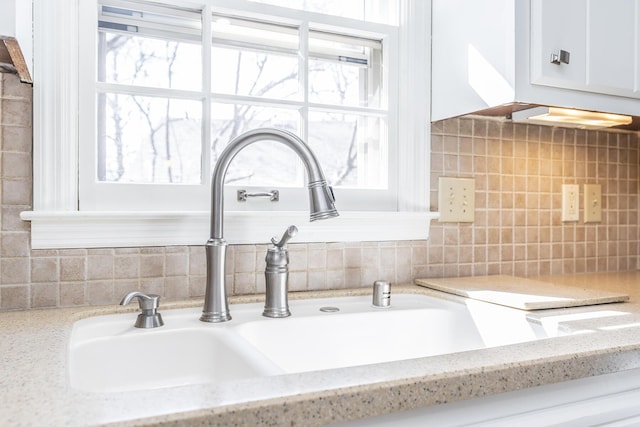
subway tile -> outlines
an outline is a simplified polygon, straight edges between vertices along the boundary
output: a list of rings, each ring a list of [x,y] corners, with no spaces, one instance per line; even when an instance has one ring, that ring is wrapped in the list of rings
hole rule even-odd
[[[164,277],[164,263],[165,259],[164,255],[160,254],[154,255],[141,255],[139,260],[140,264],[140,278],[147,278]]]
[[[129,279],[138,278],[140,275],[139,267],[140,261],[140,257],[136,253],[131,255],[116,255],[113,257],[114,273],[114,278],[123,279]]]
[[[30,254],[30,237],[29,233],[23,232],[2,232],[0,235],[1,240],[0,249],[0,256],[5,257],[28,257]]]
[[[345,286],[348,288],[360,287],[362,280],[362,268],[347,268],[344,270]]]
[[[3,206],[4,205],[24,206],[23,211],[31,204],[31,181],[24,179],[6,179],[2,179],[1,193]]]
[[[327,252],[326,247],[318,247],[318,245],[309,246],[308,253],[308,266],[307,266],[309,270],[326,270],[327,266]]]
[[[164,297],[168,299],[176,300],[190,298],[188,282],[188,278],[185,274],[185,276],[180,276],[166,277],[165,282]]]
[[[311,290],[322,290],[327,289],[326,270],[320,270],[316,271],[307,271],[308,289]]]
[[[87,280],[110,279],[114,279],[114,257],[110,254],[103,254],[103,252],[94,251],[90,251],[90,254],[87,258]],[[91,255],[91,253],[95,253],[97,255]]]
[[[340,270],[326,270],[326,280],[327,288],[332,289],[341,289],[345,288],[345,283],[344,272],[341,268]]]
[[[28,208],[24,206],[11,206],[7,205],[2,207],[0,221],[0,227],[1,231],[21,231],[28,232],[30,229],[30,222],[26,221],[22,221],[20,218],[20,212]],[[1,199],[1,192],[0,197]]]
[[[31,308],[49,308],[58,306],[59,296],[59,288],[57,282],[52,282],[48,283],[31,283]]]
[[[255,248],[252,247],[251,250],[236,250],[234,254],[235,258],[234,265],[234,272],[239,273],[254,273],[256,270],[256,253]]]
[[[343,248],[333,249],[335,248],[329,248],[327,252],[327,270],[342,270],[344,267],[344,255],[345,249]]]
[[[289,290],[292,292],[300,291],[304,291],[308,290],[307,273],[308,272],[302,271],[298,272],[289,272]]]
[[[30,291],[29,286],[25,284],[21,286],[0,286],[0,309],[5,310],[23,310],[30,307],[29,295]]]
[[[187,252],[179,252],[177,253],[167,253],[165,256],[165,274],[167,277],[172,276],[186,276],[188,273],[188,262],[189,258]]]
[[[18,76],[16,74],[4,73],[0,73],[0,95],[4,98],[16,98],[20,99],[31,100],[33,91],[33,86],[29,84],[21,83]]]
[[[32,123],[32,107],[29,99],[11,98],[2,98],[2,113],[0,117],[0,125],[5,126],[19,126],[30,127]]]
[[[2,179],[17,179],[30,180],[32,175],[31,164],[31,157],[30,153],[22,153],[2,152],[2,165],[0,169]]]
[[[253,272],[248,272],[244,273],[235,273],[233,283],[233,290],[234,294],[238,295],[251,294],[256,293],[256,274]]]
[[[189,274],[195,276],[202,275],[206,275],[206,262],[205,249],[200,247],[190,248],[189,255]]]
[[[58,268],[59,262],[57,258],[31,258],[31,283],[57,283],[59,279],[58,272]]]
[[[30,267],[29,257],[21,257],[19,258],[0,258],[0,285],[16,284],[27,285],[30,283],[29,277]]]
[[[60,304],[61,307],[78,306],[86,305],[85,294],[85,282],[62,282],[59,284]]]
[[[86,282],[86,289],[85,300],[87,305],[107,305],[116,304],[120,301],[115,296],[114,280],[91,280]]]
[[[188,281],[189,293],[191,297],[202,297],[205,295],[206,281],[206,277],[202,276],[190,275]]]
[[[64,282],[84,281],[86,278],[86,263],[87,261],[85,257],[60,257],[60,280]]]

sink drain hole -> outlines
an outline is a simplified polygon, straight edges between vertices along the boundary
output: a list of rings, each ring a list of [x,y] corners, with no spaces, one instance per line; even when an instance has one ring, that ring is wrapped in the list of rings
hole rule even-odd
[[[334,307],[328,306],[326,307],[321,307],[319,310],[322,312],[327,312],[329,313],[341,311],[340,310],[338,307]]]

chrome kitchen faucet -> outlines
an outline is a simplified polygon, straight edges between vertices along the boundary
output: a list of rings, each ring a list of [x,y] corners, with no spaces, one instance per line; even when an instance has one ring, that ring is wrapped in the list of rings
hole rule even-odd
[[[262,140],[276,141],[282,143],[292,149],[300,158],[307,172],[310,206],[310,221],[331,218],[339,215],[334,205],[335,199],[331,188],[327,183],[322,170],[315,156],[309,147],[297,136],[287,131],[276,129],[264,128],[246,132],[232,140],[220,155],[213,172],[211,188],[211,228],[210,237],[205,246],[207,266],[206,288],[203,313],[199,320],[207,322],[223,322],[232,319],[229,311],[226,290],[225,263],[227,243],[223,238],[223,194],[224,180],[229,164],[236,154],[249,145]]]

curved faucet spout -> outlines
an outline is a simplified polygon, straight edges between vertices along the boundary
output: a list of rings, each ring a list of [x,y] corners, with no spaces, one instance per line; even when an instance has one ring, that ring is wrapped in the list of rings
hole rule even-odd
[[[221,154],[215,166],[212,179],[211,212],[211,238],[223,238],[223,208],[224,180],[229,164],[240,151],[249,145],[262,140],[268,140],[280,142],[289,147],[299,156],[303,163],[307,172],[310,195],[310,221],[339,216],[334,206],[334,197],[331,189],[327,183],[319,163],[311,149],[297,136],[287,131],[277,129],[263,128],[246,132],[231,141]]]
[[[310,206],[310,221],[335,217],[339,215],[334,205],[335,200],[332,189],[327,183],[319,163],[312,151],[299,137],[287,131],[268,128],[263,128],[247,132],[233,139],[220,155],[213,172],[211,194],[211,223],[210,238],[206,244],[207,274],[205,302],[201,320],[209,322],[222,322],[231,319],[228,308],[226,293],[225,274],[224,269],[227,243],[223,240],[224,182],[225,176],[230,163],[237,154],[244,148],[256,142],[264,140],[276,141],[282,143],[290,148],[300,157],[307,172]]]

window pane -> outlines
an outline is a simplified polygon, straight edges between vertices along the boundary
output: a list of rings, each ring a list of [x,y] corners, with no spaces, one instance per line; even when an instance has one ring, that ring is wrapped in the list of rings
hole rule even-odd
[[[392,25],[398,25],[398,4],[397,0],[251,0],[258,3],[265,3],[283,7],[314,12],[360,20],[371,22],[375,22]]]
[[[273,54],[267,54],[237,49],[214,48],[212,52],[212,89],[216,93],[264,97],[280,99],[299,99],[298,68],[298,57]]]
[[[299,60],[298,56],[299,36],[296,28],[224,17],[214,17],[213,30],[212,71],[212,89],[217,93],[285,99],[299,99]]]
[[[101,32],[99,36],[99,57],[98,80],[103,82],[154,87],[190,90],[200,90],[202,85],[201,46],[197,44],[131,36],[117,33]]]
[[[341,113],[311,112],[309,116],[309,144],[314,151],[323,167],[327,180],[336,187],[353,187],[374,189],[387,188],[387,163],[386,159],[387,151],[384,123],[380,118],[376,117]]]
[[[201,180],[201,126],[202,102],[161,98],[125,95],[110,93],[98,95],[98,181],[133,183],[158,183],[199,184]]]
[[[116,1],[102,0],[99,10],[98,27],[98,81],[151,87],[199,90],[202,86],[202,62],[201,58],[202,24],[200,11],[144,2],[121,0]]]
[[[381,75],[381,41],[362,39],[318,32],[310,32],[309,87],[309,98],[311,102],[338,105],[380,107]]]
[[[294,187],[303,185],[303,177],[299,160],[292,150],[278,142],[262,141],[245,148],[233,159],[227,172],[225,183],[233,185],[275,186]],[[287,130],[299,135],[299,124],[300,118],[297,110],[238,104],[231,104],[213,103],[212,108],[212,168],[223,149],[234,138],[249,130],[265,127],[272,127]]]

